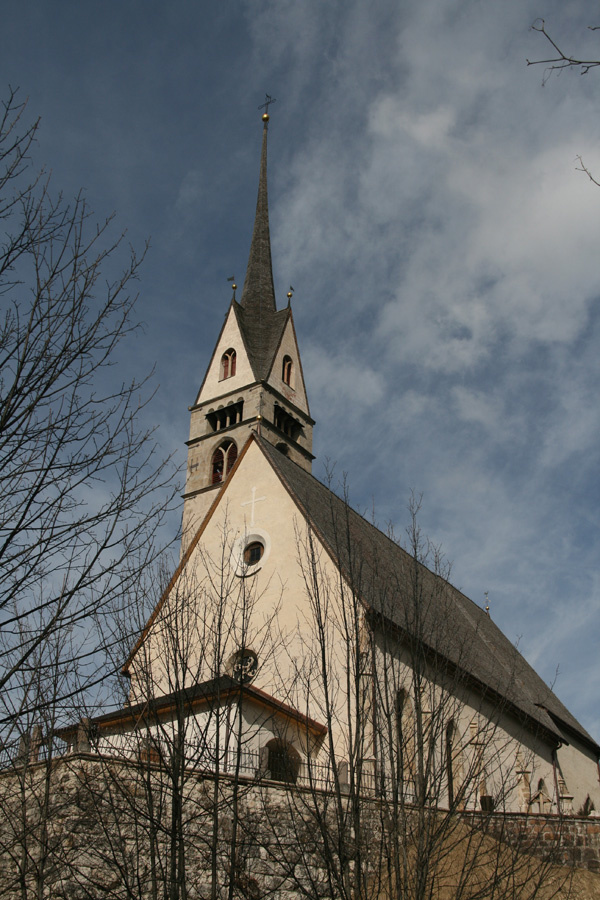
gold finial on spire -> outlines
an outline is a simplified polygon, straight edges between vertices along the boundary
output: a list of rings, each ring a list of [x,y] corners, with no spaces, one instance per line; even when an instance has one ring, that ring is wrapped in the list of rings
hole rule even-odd
[[[288,306],[290,306],[292,297],[294,290],[293,286],[290,285],[289,291],[287,292]]]
[[[237,285],[235,282],[235,275],[233,275],[228,278],[227,279],[228,282],[232,282],[233,298],[234,301],[236,299],[235,294],[236,293]]]
[[[486,604],[485,609],[488,616],[489,618],[490,613],[489,598],[488,594],[490,593],[487,591],[485,591],[484,594],[486,600]]]
[[[276,98],[272,98],[267,92],[265,95],[265,103],[258,107],[259,110],[264,109],[265,111],[262,117],[262,121],[266,124],[268,123],[270,118],[268,110],[270,104],[276,102]]]

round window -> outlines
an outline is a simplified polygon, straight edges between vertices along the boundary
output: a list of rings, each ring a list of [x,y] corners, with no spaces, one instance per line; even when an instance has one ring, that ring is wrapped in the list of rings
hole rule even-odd
[[[244,563],[249,566],[255,566],[261,559],[264,552],[264,545],[259,541],[252,541],[245,546],[243,555]]]
[[[230,661],[229,667],[231,672],[231,676],[237,681],[242,684],[248,683],[253,680],[257,672],[258,666],[258,659],[255,653],[251,650],[244,649],[236,652]]]
[[[268,560],[271,548],[271,539],[267,532],[261,529],[254,527],[251,532],[239,535],[232,545],[231,564],[236,575],[241,578],[252,577],[258,573]]]

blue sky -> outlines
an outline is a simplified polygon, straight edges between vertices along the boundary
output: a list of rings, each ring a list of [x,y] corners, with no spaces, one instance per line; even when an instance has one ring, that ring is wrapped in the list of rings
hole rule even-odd
[[[36,160],[51,169],[54,186],[70,197],[82,186],[98,219],[116,210],[118,226],[138,248],[148,236],[152,244],[139,281],[139,312],[146,325],[122,364],[124,378],[155,367],[159,390],[149,413],[164,448],[184,466],[189,411],[230,300],[229,275],[243,281],[255,205],[261,125],[257,109],[267,91],[275,97],[269,136],[269,181],[274,270],[279,305],[294,284],[294,311],[313,417],[317,420],[314,472],[321,475],[326,457],[348,474],[354,505],[375,510],[378,521],[403,532],[410,489],[424,493],[422,526],[453,562],[453,582],[481,605],[488,590],[493,617],[544,677],[555,689],[588,729],[600,738],[599,686],[600,438],[600,272],[598,246],[600,192],[577,168],[577,154],[600,176],[599,74],[554,76],[542,87],[542,68],[527,68],[525,60],[548,55],[542,38],[528,27],[540,15],[569,51],[600,57],[590,4],[508,0],[502,2],[262,0],[223,4],[192,2],[47,3],[5,4],[0,42],[0,75],[29,98],[29,115],[43,117]]]

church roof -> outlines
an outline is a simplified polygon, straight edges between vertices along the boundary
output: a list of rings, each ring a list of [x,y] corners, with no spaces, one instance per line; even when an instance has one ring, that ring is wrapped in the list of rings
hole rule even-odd
[[[289,308],[277,312],[272,268],[267,187],[267,145],[268,119],[264,122],[257,203],[251,244],[245,279],[240,302],[233,301],[233,305],[255,377],[260,381],[265,380],[268,376],[286,324],[290,314]]]
[[[258,316],[255,309],[245,308],[234,301],[233,306],[251,366],[257,381],[263,381],[267,379],[271,370],[275,356],[282,338],[283,332],[291,312],[289,308],[268,313],[264,311]]]
[[[249,257],[240,305],[260,321],[261,316],[276,312],[276,307],[271,256],[268,205],[267,178],[267,143],[268,121],[264,121],[258,193],[254,226]]]
[[[219,705],[228,700],[242,697],[255,703],[286,719],[296,722],[321,737],[327,733],[326,726],[309,717],[293,707],[279,700],[251,683],[242,685],[229,675],[225,674],[204,682],[175,690],[167,694],[120,708],[98,716],[93,719],[94,725],[100,728],[106,728],[143,721],[171,714],[177,709],[177,704],[183,700],[187,713],[194,707],[213,704]],[[72,724],[56,732],[65,739],[76,731],[78,724]]]
[[[536,724],[560,741],[568,743],[568,732],[574,734],[598,755],[600,747],[538,675],[482,608],[445,580],[414,560],[410,554],[351,508],[331,490],[264,440],[255,438],[283,483],[330,553],[346,579],[376,619],[389,625],[406,640],[418,638],[438,661],[444,660],[500,708],[506,708]]]

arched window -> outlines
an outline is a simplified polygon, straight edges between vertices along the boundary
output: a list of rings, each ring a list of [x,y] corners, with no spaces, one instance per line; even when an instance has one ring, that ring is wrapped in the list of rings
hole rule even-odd
[[[397,691],[396,700],[397,775],[399,784],[405,783],[405,789],[410,793],[414,788],[414,780],[416,768],[415,751],[415,727],[413,706],[406,690],[401,689]]]
[[[215,431],[225,429],[237,424],[243,420],[243,407],[244,401],[240,397],[236,402],[231,401],[225,406],[221,405],[216,409],[210,408],[206,416],[209,430]]]
[[[223,380],[233,376],[236,374],[236,352],[233,348],[229,348],[223,355],[221,359],[221,369],[220,380]]]
[[[286,355],[283,359],[282,368],[282,379],[284,383],[291,387],[292,387],[292,376],[293,366],[292,361],[290,357]]]
[[[301,764],[301,760],[297,751],[288,743],[280,739],[274,738],[267,743],[266,748],[268,750],[267,763],[268,774],[271,779],[277,781],[295,784],[297,780]]]
[[[490,789],[488,785],[488,774],[485,766],[483,766],[479,775],[479,784],[480,804],[482,812],[490,813],[494,812],[495,806],[495,801],[494,796],[490,793]]]
[[[237,459],[237,448],[236,443],[232,442],[227,445],[226,454],[226,475],[230,472]]]
[[[231,470],[237,458],[237,445],[232,441],[222,444],[214,453],[212,459],[212,472],[211,483],[216,484],[222,482],[224,478]]]
[[[455,794],[454,789],[454,773],[453,769],[454,759],[454,744],[455,726],[453,721],[450,721],[447,726],[445,736],[445,755],[447,782],[448,798],[448,807],[453,808]]]

